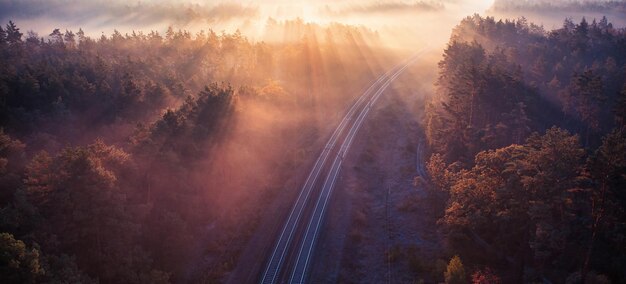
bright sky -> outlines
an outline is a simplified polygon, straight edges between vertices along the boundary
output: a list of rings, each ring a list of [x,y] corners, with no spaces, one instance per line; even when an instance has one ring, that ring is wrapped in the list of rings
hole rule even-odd
[[[250,31],[261,28],[269,17],[279,20],[301,17],[304,21],[321,23],[336,22],[357,25],[365,25],[372,28],[403,28],[420,23],[424,19],[442,19],[458,21],[463,17],[475,13],[482,13],[491,6],[492,0],[367,0],[363,1],[349,0],[307,0],[303,1],[277,0],[248,1],[244,0],[228,1],[166,0],[137,1],[119,0],[0,0],[0,22],[5,23],[12,20],[25,30],[33,30],[43,35],[56,28],[77,30],[80,26],[89,34],[97,36],[101,33],[110,34],[114,28],[124,32],[132,30],[164,30],[170,25],[179,28],[191,30],[208,29],[231,31],[238,28]]]

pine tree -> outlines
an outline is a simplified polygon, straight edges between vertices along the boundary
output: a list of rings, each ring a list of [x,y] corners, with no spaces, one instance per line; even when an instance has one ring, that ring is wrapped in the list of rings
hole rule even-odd
[[[567,92],[565,105],[567,109],[563,110],[574,110],[580,120],[584,124],[585,136],[585,144],[588,145],[591,131],[598,131],[600,128],[600,118],[602,103],[603,105],[605,99],[603,82],[601,77],[595,74],[593,70],[589,69],[580,74],[574,75]]]
[[[626,127],[626,82],[623,86],[618,98],[617,101],[616,105],[613,111],[615,116],[615,120],[618,126],[622,128]]]
[[[75,38],[76,36],[72,31],[66,30],[65,34],[64,35],[64,42],[65,42],[67,47],[70,48],[75,48],[76,46],[76,42]]]
[[[7,34],[4,29],[0,26],[0,47],[4,45],[6,42],[7,38]]]
[[[6,25],[6,39],[9,44],[14,45],[22,42],[21,38],[23,34],[21,33],[15,24],[12,21],[8,21],[10,22]]]
[[[43,276],[44,271],[40,264],[40,255],[38,250],[34,248],[28,248],[23,241],[15,239],[13,235],[8,233],[0,233],[0,275],[5,283],[38,283],[38,281]]]
[[[38,155],[27,168],[26,186],[30,199],[45,219],[45,228],[50,233],[58,236],[58,249],[76,256],[81,269],[92,275],[96,275],[104,282],[127,282],[129,273],[138,273],[145,270],[150,261],[139,248],[134,246],[133,241],[138,235],[137,226],[131,219],[132,215],[127,211],[128,206],[125,195],[118,187],[117,176],[123,169],[123,165],[129,158],[125,152],[98,141],[87,147],[67,148],[54,157],[43,154]]]
[[[63,46],[64,46],[63,34],[62,34],[58,28],[55,28],[51,34],[48,35],[52,38],[52,43],[56,45]]]
[[[79,44],[83,44],[87,39],[83,30],[81,29],[83,28],[79,28],[79,30],[76,35],[78,36],[78,42]]]
[[[581,274],[582,282],[585,283],[585,279],[590,271],[592,258],[598,239],[604,236],[622,236],[626,235],[626,230],[617,224],[623,221],[626,217],[626,198],[623,193],[624,186],[626,186],[626,158],[623,153],[626,153],[626,129],[615,129],[603,138],[603,143],[587,161],[587,167],[590,178],[594,181],[591,189],[590,196],[591,212],[589,212],[590,222],[590,238],[584,258]],[[619,250],[619,242],[611,242],[606,241],[604,245]],[[611,240],[611,238],[603,238]]]
[[[445,284],[464,284],[468,283],[467,279],[467,275],[464,267],[459,256],[454,256],[450,261],[444,273]]]

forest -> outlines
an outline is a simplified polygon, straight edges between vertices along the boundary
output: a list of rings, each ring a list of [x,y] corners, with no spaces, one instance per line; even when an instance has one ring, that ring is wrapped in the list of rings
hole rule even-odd
[[[492,8],[495,10],[502,11],[521,10],[538,12],[555,11],[575,11],[596,12],[604,13],[615,12],[623,13],[626,12],[626,4],[622,1],[605,0],[583,1],[572,0],[558,1],[532,0],[515,1],[507,0],[496,0]]]
[[[454,256],[446,273],[446,283],[465,283],[471,279],[473,283],[625,283],[626,186],[626,30],[616,28],[605,18],[589,21],[584,18],[578,23],[566,18],[561,28],[549,31],[524,19],[502,20],[474,15],[464,19],[455,29],[439,63],[439,76],[436,83],[437,90],[426,109],[425,132],[433,153],[426,166],[430,176],[429,189],[439,217],[438,226],[446,235],[447,255]]]
[[[56,29],[42,36],[32,31],[24,32],[10,20],[0,31],[0,273],[4,283],[131,283],[216,282],[232,269],[241,248],[255,228],[261,207],[279,193],[287,180],[316,144],[316,137],[338,118],[336,114],[352,99],[359,86],[381,70],[392,55],[369,49],[377,39],[375,33],[363,28],[337,24],[321,26],[297,19],[290,21],[268,21],[266,41],[251,42],[240,33],[217,33],[211,30],[196,33],[170,28],[162,35],[156,31],[104,34],[99,38],[90,38],[82,29],[75,31]]]
[[[265,220],[272,217],[282,228],[280,208],[288,212],[318,154],[351,105],[379,76],[423,46],[433,34],[410,40],[402,31],[382,32],[359,25],[268,18],[254,40],[238,31],[188,30],[165,26],[161,32],[155,30],[103,33],[55,28],[50,31],[26,31],[11,20],[0,25],[0,283],[226,283]],[[551,31],[522,17],[512,20],[474,14],[460,21],[436,59],[422,55],[418,72],[407,72],[387,91],[397,94],[379,108],[373,107],[371,116],[383,113],[361,133],[357,157],[346,156],[345,172],[337,175],[345,203],[328,203],[344,215],[333,225],[349,232],[329,239],[340,239],[337,268],[387,262],[389,269],[364,267],[356,279],[364,279],[371,274],[405,265],[417,282],[479,283],[626,283],[626,30],[606,18],[567,20]],[[395,223],[423,222],[432,236],[396,236],[401,244],[391,245],[393,211],[407,211]],[[342,7],[357,13],[433,5],[446,14],[448,1],[407,4],[368,3],[374,7],[354,5]],[[493,10],[560,10],[563,6],[534,2],[496,1]],[[587,3],[572,2],[568,9],[622,13],[622,1]],[[418,240],[439,237],[444,246],[427,259]],[[375,222],[366,219],[384,210],[385,227],[366,232]],[[375,139],[395,132],[416,132],[384,143]],[[390,191],[405,191],[406,200],[390,205]],[[414,120],[393,129],[387,122],[413,116]],[[352,254],[382,262],[344,261]],[[393,188],[389,179],[404,180],[410,188]],[[412,178],[420,168],[424,147],[426,174]],[[402,173],[385,176],[383,163]],[[397,163],[398,155],[410,155],[410,165]],[[369,199],[380,199],[379,208],[371,208]],[[273,243],[271,228],[267,228],[268,243]],[[427,202],[415,203],[424,193]],[[351,172],[359,175],[341,180]]]

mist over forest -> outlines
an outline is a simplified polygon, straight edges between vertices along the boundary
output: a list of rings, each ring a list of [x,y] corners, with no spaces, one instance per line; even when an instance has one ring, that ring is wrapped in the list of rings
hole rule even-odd
[[[558,29],[562,24],[563,19],[569,18],[575,21],[579,21],[584,17],[588,20],[599,20],[603,17],[610,18],[612,23],[619,26],[624,26],[626,17],[626,3],[623,1],[589,0],[580,1],[576,0],[548,1],[534,0],[536,1],[522,1],[496,0],[487,12],[503,17],[516,18],[522,16],[532,21],[538,25],[542,25],[550,29]]]
[[[322,229],[314,234],[312,263],[301,278],[312,283],[625,283],[626,275],[626,7],[623,1],[273,1],[244,2],[156,1],[0,0],[0,280],[7,283],[264,283],[280,240],[303,195],[306,199],[291,244],[306,244],[309,221]],[[291,282],[301,253],[291,248],[272,283]],[[331,178],[330,192],[319,217],[316,211]]]

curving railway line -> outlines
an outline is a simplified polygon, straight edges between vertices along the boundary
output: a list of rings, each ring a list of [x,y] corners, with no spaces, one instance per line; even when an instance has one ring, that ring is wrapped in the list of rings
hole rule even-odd
[[[391,69],[376,80],[351,106],[331,136],[317,159],[304,184],[282,228],[278,233],[276,240],[258,282],[265,284],[280,283],[306,283],[307,275],[315,249],[316,241],[323,223],[325,211],[341,169],[342,162],[349,150],[355,137],[372,107],[390,84],[408,68],[424,51],[422,50]]]

